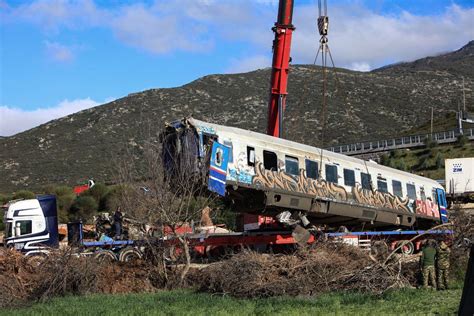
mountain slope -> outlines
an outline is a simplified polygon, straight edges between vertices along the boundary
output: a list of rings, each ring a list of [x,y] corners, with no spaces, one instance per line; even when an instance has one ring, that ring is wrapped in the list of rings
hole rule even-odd
[[[10,191],[27,187],[36,187],[52,183],[74,184],[92,177],[101,181],[113,181],[114,161],[126,150],[140,144],[147,135],[160,129],[164,122],[191,115],[197,118],[265,133],[270,68],[242,74],[206,76],[181,87],[166,89],[154,89],[132,94],[121,99],[56,120],[11,137],[0,139],[0,191]],[[431,106],[435,107],[437,116],[442,116],[456,109],[461,90],[461,79],[459,69],[473,64],[472,41],[464,49],[437,57],[430,57],[429,63],[423,60],[392,66],[366,73],[337,69],[338,83],[330,72],[328,119],[324,140],[320,138],[322,125],[321,108],[322,75],[320,67],[302,65],[292,67],[290,74],[288,104],[285,116],[285,138],[312,145],[324,146],[396,135],[428,121]],[[464,75],[467,89],[473,86],[474,76],[473,72]],[[467,93],[467,103],[472,105],[472,95]]]

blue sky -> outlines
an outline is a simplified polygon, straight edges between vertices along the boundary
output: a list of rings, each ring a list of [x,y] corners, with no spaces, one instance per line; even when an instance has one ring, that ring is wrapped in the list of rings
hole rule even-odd
[[[202,0],[148,1],[90,0],[10,1],[0,0],[0,135],[11,135],[58,117],[121,97],[133,92],[154,88],[178,86],[208,74],[242,72],[270,66],[272,33],[270,29],[276,17],[278,0]],[[474,38],[474,1],[408,0],[374,0],[370,1],[328,0],[330,23],[330,44],[337,66],[365,71],[398,61],[407,61],[426,56],[457,49]],[[315,26],[317,14],[317,1],[296,0],[294,23],[297,29],[294,36],[292,54],[294,64],[311,63],[314,58],[319,40]]]

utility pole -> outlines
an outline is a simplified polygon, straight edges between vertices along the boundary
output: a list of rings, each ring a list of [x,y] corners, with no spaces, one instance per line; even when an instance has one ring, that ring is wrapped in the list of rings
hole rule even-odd
[[[464,77],[462,77],[463,81],[463,85],[462,89],[463,95],[463,113],[466,113],[466,106],[465,91],[465,84]]]

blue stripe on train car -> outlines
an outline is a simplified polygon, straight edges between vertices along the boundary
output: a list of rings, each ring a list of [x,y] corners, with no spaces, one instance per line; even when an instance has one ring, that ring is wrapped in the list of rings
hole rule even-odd
[[[225,196],[225,188],[227,173],[227,168],[229,159],[229,155],[230,151],[228,147],[219,143],[215,141],[213,144],[212,149],[210,165],[209,174],[208,186],[209,190],[217,193],[220,195]]]

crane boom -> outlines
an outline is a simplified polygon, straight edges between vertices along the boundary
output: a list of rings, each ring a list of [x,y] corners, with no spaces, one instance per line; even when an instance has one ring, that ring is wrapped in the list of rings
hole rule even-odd
[[[279,5],[278,17],[277,21],[272,29],[275,34],[275,38],[273,42],[273,55],[270,94],[268,109],[268,119],[267,134],[276,137],[282,137],[282,121],[286,103],[287,87],[289,68],[292,33],[295,29],[292,23],[294,0],[280,0]]]

